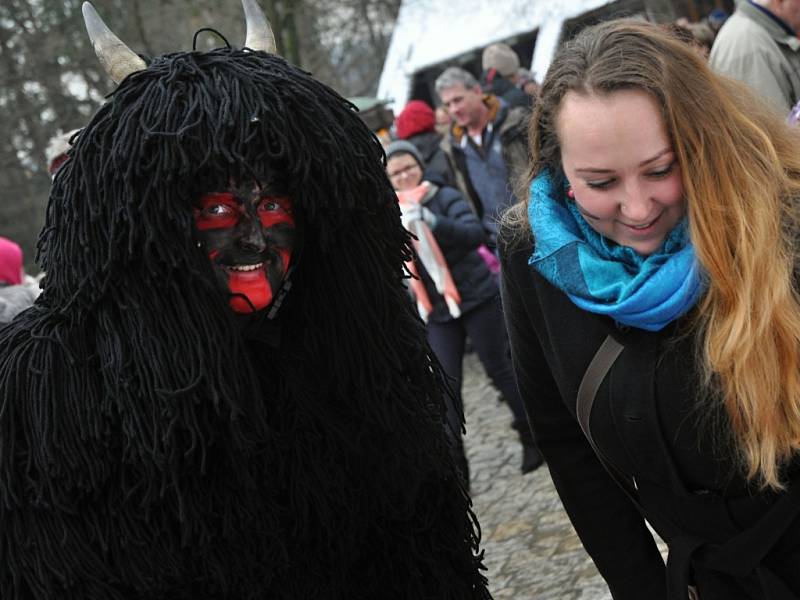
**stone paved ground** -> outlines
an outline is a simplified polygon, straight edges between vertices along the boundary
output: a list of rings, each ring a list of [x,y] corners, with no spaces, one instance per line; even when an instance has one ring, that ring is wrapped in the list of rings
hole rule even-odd
[[[610,600],[610,593],[582,547],[558,499],[546,467],[525,476],[520,475],[521,448],[510,425],[511,415],[508,408],[497,401],[497,393],[490,385],[474,353],[465,358],[464,400],[467,425],[466,448],[471,470],[471,487],[475,511],[481,524],[490,588],[496,600]]]

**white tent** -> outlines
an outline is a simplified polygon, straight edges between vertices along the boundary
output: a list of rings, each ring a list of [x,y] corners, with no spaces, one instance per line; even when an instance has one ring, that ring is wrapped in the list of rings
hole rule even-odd
[[[420,70],[478,49],[497,41],[507,40],[515,36],[537,32],[536,43],[531,62],[531,69],[540,81],[548,66],[559,41],[564,23],[587,12],[609,4],[612,0],[405,0],[401,6],[378,87],[378,97],[390,101],[396,109],[402,107],[410,97],[413,74]]]

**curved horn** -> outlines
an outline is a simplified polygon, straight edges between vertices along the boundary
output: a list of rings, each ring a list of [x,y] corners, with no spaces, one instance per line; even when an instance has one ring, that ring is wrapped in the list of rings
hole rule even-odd
[[[270,25],[265,15],[255,0],[242,0],[242,4],[244,9],[247,29],[245,47],[255,50],[259,50],[273,54],[277,54],[277,50],[274,35]]]
[[[82,4],[82,11],[88,34],[100,63],[114,82],[119,83],[126,77],[132,73],[146,68],[145,62],[122,42],[106,25],[95,10],[91,3],[87,1]]]

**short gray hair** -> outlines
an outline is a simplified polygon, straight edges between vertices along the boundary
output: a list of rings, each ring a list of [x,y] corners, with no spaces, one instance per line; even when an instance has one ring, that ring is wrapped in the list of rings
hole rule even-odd
[[[443,90],[450,88],[461,83],[467,89],[480,85],[475,77],[463,68],[453,66],[448,68],[439,75],[435,82],[435,91],[440,95]]]

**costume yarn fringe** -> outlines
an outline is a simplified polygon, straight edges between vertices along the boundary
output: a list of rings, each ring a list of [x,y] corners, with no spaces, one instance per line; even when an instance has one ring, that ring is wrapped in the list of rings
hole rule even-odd
[[[343,98],[276,56],[224,49],[163,56],[124,81],[81,134],[55,181],[39,246],[40,261],[47,274],[38,303],[0,331],[0,596],[4,599],[256,598],[489,599],[482,573],[478,526],[452,460],[443,429],[442,374],[426,343],[423,326],[405,294],[403,264],[413,253],[383,168],[381,147]],[[288,297],[279,315],[282,332],[279,347],[245,339],[194,239],[191,206],[200,193],[252,178],[281,189],[294,200],[303,244]]]

